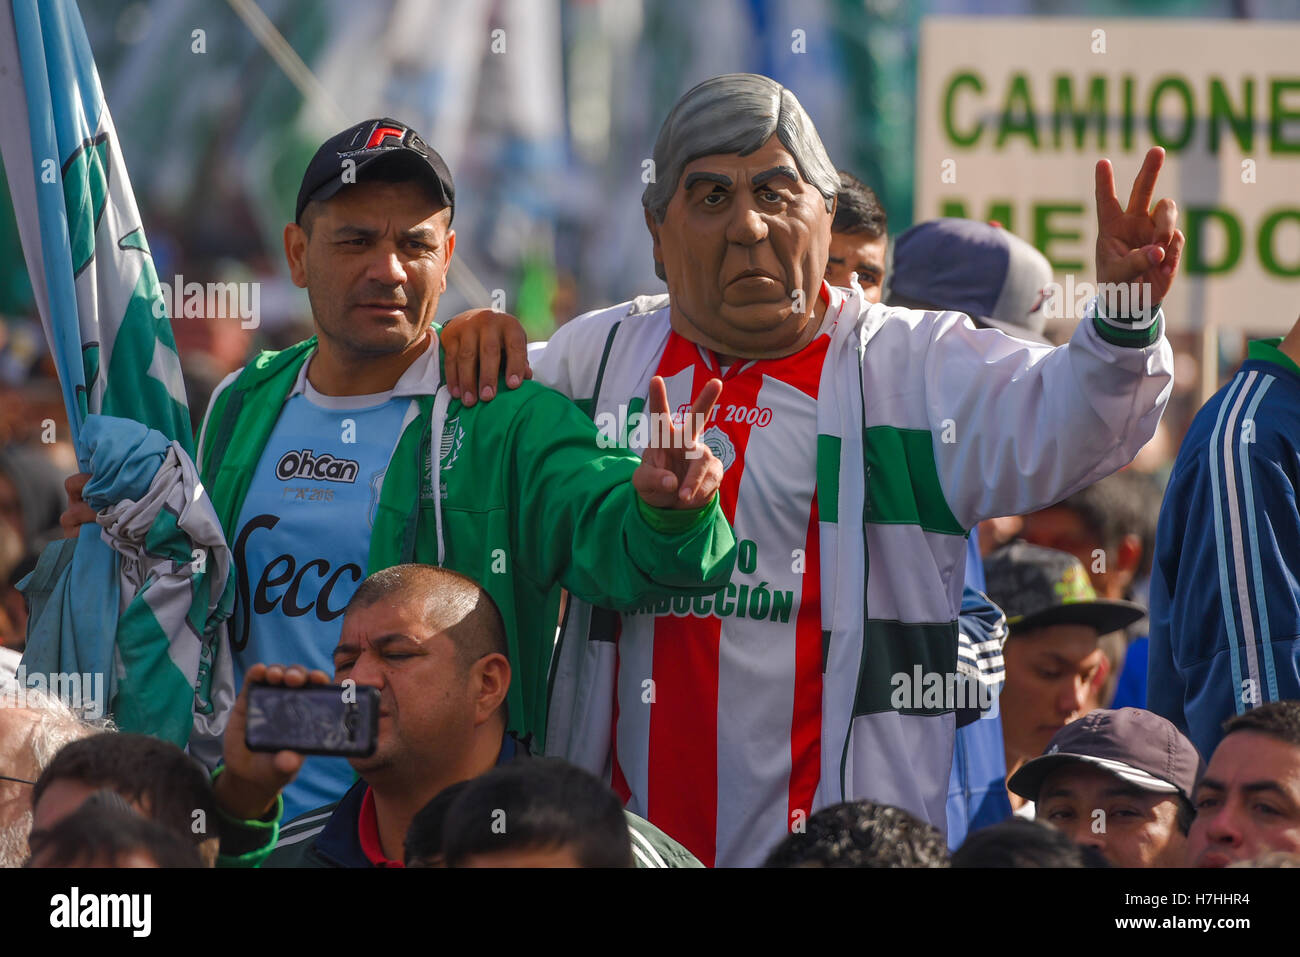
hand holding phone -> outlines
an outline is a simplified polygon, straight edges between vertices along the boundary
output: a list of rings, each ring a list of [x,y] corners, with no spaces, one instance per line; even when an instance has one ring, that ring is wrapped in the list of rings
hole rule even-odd
[[[241,820],[261,819],[275,806],[277,796],[296,776],[305,760],[303,754],[287,749],[269,753],[251,751],[246,742],[246,731],[249,695],[253,687],[267,684],[292,688],[331,686],[330,676],[318,669],[309,671],[303,666],[256,663],[245,673],[245,682],[230,716],[223,742],[223,770],[214,780],[215,796],[227,813]]]

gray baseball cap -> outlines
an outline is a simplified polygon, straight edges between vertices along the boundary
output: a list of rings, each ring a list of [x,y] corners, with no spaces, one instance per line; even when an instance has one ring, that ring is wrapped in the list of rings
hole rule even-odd
[[[1046,288],[1053,278],[1049,261],[1036,248],[998,225],[960,218],[941,218],[918,223],[896,238],[885,303],[964,312],[980,325],[993,327],[1016,337],[1044,343]]]

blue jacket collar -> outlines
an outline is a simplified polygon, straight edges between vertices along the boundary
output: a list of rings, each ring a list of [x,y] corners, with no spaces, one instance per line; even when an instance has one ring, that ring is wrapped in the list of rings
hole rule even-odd
[[[358,825],[363,799],[368,786],[364,780],[358,780],[342,798],[315,841],[314,851],[335,866],[347,868],[368,868],[373,866],[361,848]]]
[[[364,796],[368,786],[364,780],[358,780],[341,799],[314,843],[314,851],[335,866],[347,868],[369,868],[373,866],[362,849],[359,834],[359,822]],[[528,754],[527,748],[518,741],[513,734],[507,733],[503,739],[501,748],[496,762],[497,766],[509,763],[516,757]]]

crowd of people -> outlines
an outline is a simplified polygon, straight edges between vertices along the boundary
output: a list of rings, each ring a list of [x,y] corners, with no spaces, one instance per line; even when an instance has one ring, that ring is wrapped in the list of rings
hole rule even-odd
[[[668,289],[565,321],[547,343],[529,343],[514,316],[485,308],[434,321],[455,244],[452,172],[412,128],[390,117],[364,121],[326,140],[306,170],[283,245],[292,280],[307,292],[315,335],[231,371],[196,410],[197,475],[230,547],[233,613],[210,638],[218,735],[188,747],[113,727],[132,703],[108,690],[102,715],[31,687],[18,657],[28,634],[59,637],[18,588],[45,543],[104,519],[81,495],[93,478],[65,454],[15,444],[0,453],[0,640],[0,851],[4,866],[455,867],[1198,867],[1300,864],[1300,533],[1290,419],[1300,381],[1300,323],[1285,339],[1254,342],[1244,368],[1195,418],[1167,484],[1129,465],[1155,435],[1172,390],[1174,363],[1160,306],[1176,278],[1184,242],[1172,200],[1153,200],[1164,153],[1151,150],[1122,206],[1108,161],[1097,163],[1097,298],[1062,345],[1044,337],[1051,267],[1039,251],[998,225],[946,218],[921,223],[895,237],[871,188],[835,167],[794,94],[764,76],[729,73],[685,92],[661,127],[643,200],[656,272]],[[251,688],[374,690],[374,749],[347,758],[252,746]]]

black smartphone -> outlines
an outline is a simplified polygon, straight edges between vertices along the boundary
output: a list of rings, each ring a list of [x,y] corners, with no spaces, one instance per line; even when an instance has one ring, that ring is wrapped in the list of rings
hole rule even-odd
[[[255,684],[250,687],[245,738],[248,749],[259,752],[294,751],[305,754],[353,757],[371,755],[376,748],[379,719],[379,692],[376,688],[361,686],[310,685],[294,688],[276,685]]]

